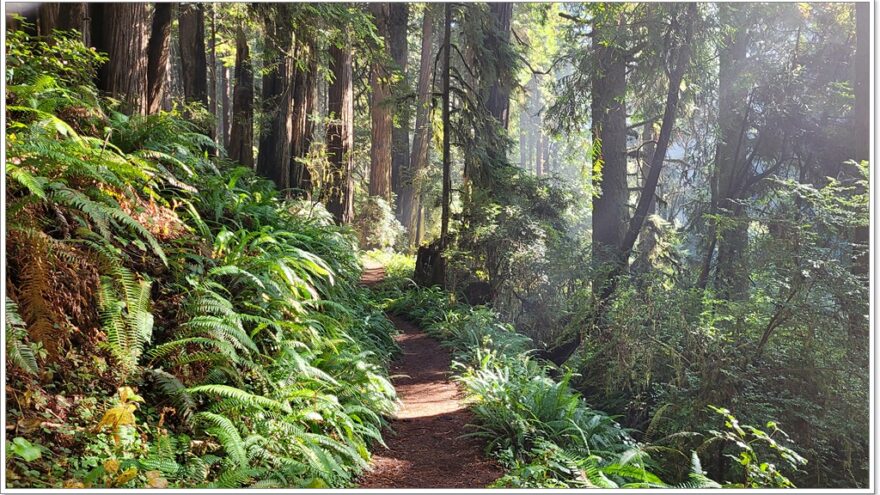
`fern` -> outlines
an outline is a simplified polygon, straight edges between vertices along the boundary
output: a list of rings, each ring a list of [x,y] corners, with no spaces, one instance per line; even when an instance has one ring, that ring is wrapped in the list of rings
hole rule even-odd
[[[258,395],[254,395],[237,388],[224,385],[202,385],[194,387],[188,388],[187,392],[193,394],[212,394],[232,399],[244,406],[254,408],[266,408],[270,410],[280,411],[288,413],[292,412],[290,405]]]
[[[244,445],[238,430],[231,420],[221,415],[209,412],[201,412],[196,414],[194,418],[197,424],[208,425],[208,432],[217,437],[229,457],[233,467],[238,468],[247,467],[247,458]]]
[[[8,298],[5,299],[6,343],[6,354],[8,359],[14,364],[23,370],[33,375],[37,375],[39,368],[35,355],[32,348],[24,342],[27,333],[25,324],[18,312],[18,308],[14,301]]]

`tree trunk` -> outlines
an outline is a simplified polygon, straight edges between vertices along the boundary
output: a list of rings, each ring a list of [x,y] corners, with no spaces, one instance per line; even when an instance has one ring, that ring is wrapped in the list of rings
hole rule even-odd
[[[330,119],[327,129],[327,151],[330,168],[330,177],[327,186],[323,192],[327,209],[331,213],[338,224],[349,224],[353,217],[353,201],[354,187],[352,174],[353,164],[352,154],[353,142],[353,120],[354,116],[353,101],[352,50],[350,41],[346,40],[341,48],[332,43],[329,50],[330,60],[330,67],[333,76],[328,88],[328,114]]]
[[[545,134],[543,138],[543,174],[546,175],[552,172],[551,166],[550,155],[552,144],[549,138],[549,135]]]
[[[148,48],[148,74],[147,97],[147,112],[153,114],[161,110],[166,90],[166,76],[169,68],[170,40],[172,21],[172,3],[156,3],[153,15],[152,25]]]
[[[856,37],[856,50],[854,56],[854,73],[853,86],[855,95],[854,108],[854,135],[853,158],[857,161],[870,160],[870,34],[871,28],[870,3],[855,3]],[[857,226],[853,233],[853,252],[851,273],[860,279],[865,287],[869,288],[870,254],[870,226]],[[856,303],[845,309],[849,314],[849,332],[852,337],[865,338],[869,335],[868,303]]]
[[[398,220],[405,225],[409,223],[408,218],[404,215],[403,194],[405,188],[412,187],[404,184],[411,174],[408,169],[410,162],[409,137],[410,105],[408,100],[399,100],[396,118],[397,123],[392,126],[392,147],[391,170],[392,191],[397,199],[396,214]],[[388,39],[391,57],[395,65],[395,70],[403,77],[397,87],[396,93],[402,96],[407,90],[407,70],[408,48],[407,36],[409,12],[408,3],[390,3],[389,12],[389,35]]]
[[[614,40],[618,29],[623,29],[624,18],[622,13],[618,13],[617,26],[610,22],[596,21],[593,26],[595,60],[597,69],[592,84],[592,97],[591,106],[594,168],[601,169],[601,178],[596,188],[599,195],[592,198],[592,255],[594,267],[607,269],[608,264],[614,265],[618,262],[619,254],[618,250],[626,230],[629,192],[627,187],[626,118],[625,98],[626,90],[626,63],[624,51]],[[600,269],[593,287],[594,292],[603,290],[602,284],[607,282],[606,274]],[[610,39],[612,43],[601,43]]]
[[[43,3],[39,5],[38,18],[36,24],[38,35],[46,36],[51,34],[52,30],[75,30],[79,32],[82,40],[87,46],[90,44],[89,28],[89,4],[81,2],[67,2],[63,3],[53,2],[51,3]],[[8,28],[12,27],[10,22]]]
[[[716,148],[714,196],[712,202],[714,209],[729,217],[731,226],[721,231],[714,229],[717,248],[716,282],[720,297],[736,301],[745,299],[748,295],[748,267],[741,265],[748,245],[748,224],[743,215],[744,211],[739,199],[742,193],[738,187],[742,179],[745,150],[743,144],[743,133],[748,117],[750,103],[746,85],[740,83],[744,74],[744,65],[748,63],[746,59],[748,37],[746,27],[737,25],[740,7],[733,4],[719,4],[719,14],[722,24],[734,27],[725,37],[719,56],[719,140]]]
[[[497,74],[490,86],[486,105],[490,113],[506,131],[509,126],[509,104],[512,80]],[[494,25],[494,30],[498,37],[492,40],[500,44],[508,44],[510,40],[511,24],[513,9],[513,4],[509,2],[494,2],[489,4],[490,15]],[[500,50],[501,46],[496,46],[495,50]]]
[[[232,122],[230,134],[229,154],[231,159],[240,163],[246,167],[253,168],[254,164],[253,149],[253,122],[254,118],[253,105],[254,92],[253,83],[253,71],[247,38],[243,28],[239,26],[236,32],[236,57],[234,79]]]
[[[370,109],[371,119],[371,159],[369,189],[369,195],[380,197],[391,203],[391,169],[392,149],[391,142],[392,120],[391,107],[387,98],[391,97],[389,84],[390,74],[388,69],[380,59],[372,63],[370,78],[372,93]],[[370,10],[375,19],[378,34],[385,42],[385,56],[389,55],[388,50],[389,31],[388,27],[389,3],[370,3]]]
[[[216,144],[222,145],[222,119],[220,115],[220,109],[219,100],[220,96],[219,85],[220,83],[218,75],[219,66],[216,54],[217,37],[216,32],[217,23],[216,16],[216,6],[213,4],[208,4],[210,9],[210,31],[209,50],[210,56],[208,66],[208,98],[210,110],[213,117],[213,126],[211,130],[211,134]]]
[[[293,101],[293,132],[291,150],[291,170],[292,186],[297,190],[297,194],[306,197],[310,197],[312,186],[311,173],[306,162],[312,140],[313,126],[313,121],[309,118],[315,107],[317,74],[317,56],[315,42],[311,40],[300,40],[299,54],[299,60],[305,60],[304,67],[295,69]]]
[[[419,244],[418,226],[421,198],[421,176],[428,163],[428,157],[431,127],[430,123],[431,89],[433,59],[432,52],[433,42],[434,16],[432,6],[426,5],[423,18],[421,47],[415,127],[408,171],[403,180],[402,192],[400,201],[402,216],[402,222],[408,233],[410,246],[415,246]]]
[[[536,143],[535,164],[535,168],[536,176],[539,177],[544,174],[544,147],[545,145],[543,133],[541,128],[539,124],[536,130]]]
[[[38,36],[49,36],[54,29],[59,29],[60,13],[61,4],[57,2],[47,2],[39,5],[38,15],[36,24]]]
[[[856,29],[856,51],[854,57],[854,79],[853,84],[855,96],[854,106],[855,126],[855,141],[853,149],[855,161],[870,160],[870,68],[870,5],[866,2],[855,3]],[[854,273],[859,276],[867,278],[869,270],[869,226],[856,227],[854,242],[865,247],[857,252],[854,261]]]
[[[258,174],[272,180],[280,190],[286,191],[290,186],[290,169],[289,164],[291,153],[292,119],[292,84],[294,63],[290,56],[292,47],[293,35],[289,15],[267,15],[265,19],[266,47],[264,54],[264,66],[267,70],[262,78],[262,110],[266,123],[261,129],[256,169]]]
[[[208,109],[207,67],[205,43],[204,13],[202,4],[180,4],[178,18],[180,52],[184,97],[186,102],[198,102]]]
[[[100,22],[92,22],[93,32],[92,38],[97,49],[108,54],[109,61],[98,70],[98,88],[123,102],[123,110],[133,113],[145,114],[147,110],[148,63],[147,52],[149,38],[150,20],[149,5],[144,3],[109,3],[91,5]]]
[[[219,126],[220,130],[220,142],[224,147],[228,149],[229,143],[229,132],[230,126],[229,122],[230,110],[230,76],[229,69],[222,64],[222,61],[219,65],[220,75],[220,86],[221,90],[220,109],[221,125]]]
[[[445,10],[443,54],[442,97],[442,124],[443,128],[442,145],[442,160],[443,166],[442,189],[441,221],[440,252],[448,246],[448,231],[450,216],[451,176],[450,137],[451,130],[450,121],[450,67],[451,33],[452,11],[450,3],[445,3]]]
[[[681,46],[676,49],[676,59],[669,73],[669,83],[667,97],[660,131],[656,146],[652,155],[649,171],[634,214],[631,220],[625,236],[619,248],[621,255],[620,268],[624,267],[634,246],[655,196],[660,174],[666,155],[672,131],[675,123],[682,79],[690,63],[692,31],[693,24],[696,13],[696,3],[689,3],[684,26],[684,38]]]

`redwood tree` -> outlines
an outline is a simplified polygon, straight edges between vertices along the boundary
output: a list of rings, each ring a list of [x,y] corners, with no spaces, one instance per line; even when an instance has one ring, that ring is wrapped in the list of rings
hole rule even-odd
[[[236,57],[234,74],[233,105],[230,136],[229,157],[247,167],[253,167],[254,163],[253,148],[253,129],[254,111],[253,106],[254,90],[253,69],[246,34],[243,28],[239,26],[236,32]]]
[[[611,7],[593,23],[593,56],[596,69],[592,81],[591,107],[594,169],[601,169],[601,177],[595,186],[597,194],[592,201],[592,255],[594,266],[600,267],[610,263],[615,264],[619,248],[624,236],[628,214],[627,206],[629,193],[627,188],[626,133],[626,58],[625,49],[619,41],[620,31],[625,28],[623,8]],[[605,282],[604,275],[600,274],[595,280]],[[596,283],[593,290],[601,289],[601,283]]]
[[[422,25],[422,34],[415,125],[410,163],[406,176],[403,183],[400,201],[403,223],[408,230],[410,245],[415,245],[418,241],[418,232],[417,228],[421,199],[420,175],[427,165],[430,140],[431,83],[433,74],[433,57],[432,53],[435,18],[433,9],[431,5],[426,5]]]
[[[390,75],[387,65],[389,38],[388,21],[390,8],[388,3],[370,3],[370,10],[373,15],[379,36],[384,40],[384,49],[372,63],[370,74],[370,81],[372,96],[370,108],[371,120],[371,137],[369,195],[383,198],[390,203],[392,190],[391,185],[392,135],[392,117],[390,101]]]
[[[125,110],[135,113],[145,114],[147,110],[148,62],[147,52],[150,27],[150,5],[143,3],[108,3],[92,5],[92,39],[96,49],[107,53],[110,60],[99,69],[98,84],[99,89],[122,101]]]
[[[341,46],[331,45],[329,50],[332,79],[328,89],[328,112],[331,120],[327,127],[327,151],[330,168],[329,183],[324,192],[326,208],[340,225],[348,223],[353,219],[353,197],[354,189],[352,173],[353,123],[354,114],[353,103],[352,50],[350,41],[346,39]]]
[[[205,41],[204,13],[202,4],[180,4],[178,16],[180,52],[184,97],[186,102],[198,102],[208,108],[207,66]]]
[[[389,12],[389,35],[388,40],[390,54],[395,66],[401,77],[401,81],[395,89],[398,94],[397,118],[393,120],[392,135],[392,150],[391,167],[392,191],[397,198],[397,218],[405,223],[402,198],[404,186],[404,176],[411,176],[408,171],[409,163],[409,136],[410,104],[403,93],[407,91],[407,69],[408,47],[407,38],[409,14],[409,8],[407,3],[390,3]]]
[[[155,3],[150,37],[148,47],[147,88],[147,113],[157,113],[161,108],[165,92],[166,75],[169,67],[170,42],[172,21],[172,3]]]
[[[266,43],[264,54],[264,65],[266,69],[262,81],[262,111],[265,117],[265,123],[261,128],[256,170],[258,174],[273,180],[280,191],[290,188],[290,159],[292,128],[292,87],[294,62],[290,56],[293,38],[291,19],[287,5],[273,5],[266,9],[264,20]]]

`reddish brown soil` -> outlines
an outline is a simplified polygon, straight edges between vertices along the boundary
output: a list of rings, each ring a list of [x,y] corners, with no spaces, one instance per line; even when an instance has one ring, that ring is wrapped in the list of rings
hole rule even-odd
[[[461,401],[461,393],[457,385],[449,379],[450,354],[435,341],[412,324],[399,318],[390,317],[401,333],[396,338],[403,351],[402,357],[393,363],[390,371],[402,406],[384,436],[389,448],[379,447],[372,460],[372,469],[360,481],[360,488],[483,488],[502,475],[500,465],[484,456],[482,442],[472,438],[462,438],[470,429],[465,426],[474,420]]]

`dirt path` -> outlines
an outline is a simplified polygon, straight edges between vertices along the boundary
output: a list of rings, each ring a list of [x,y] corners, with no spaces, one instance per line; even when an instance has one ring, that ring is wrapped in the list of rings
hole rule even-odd
[[[386,431],[385,438],[388,448],[380,448],[373,456],[372,471],[365,474],[360,483],[360,488],[483,488],[503,474],[498,464],[484,456],[482,442],[460,436],[468,431],[466,425],[474,420],[461,401],[461,394],[456,384],[449,379],[450,353],[411,323],[395,317],[390,318],[402,333],[396,337],[403,351],[403,356],[393,363],[390,371],[397,392],[403,404],[390,426],[393,432]]]
[[[383,280],[385,276],[385,268],[381,265],[374,265],[369,263],[365,263],[363,272],[361,278],[361,283],[368,286],[375,284]]]

